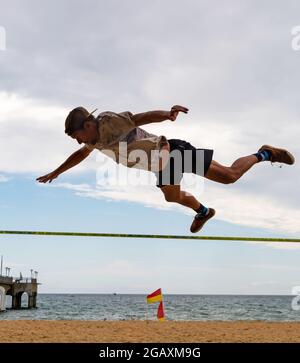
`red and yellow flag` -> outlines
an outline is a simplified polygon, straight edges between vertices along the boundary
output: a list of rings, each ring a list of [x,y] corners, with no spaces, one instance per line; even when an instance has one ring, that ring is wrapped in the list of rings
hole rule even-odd
[[[163,302],[161,301],[158,308],[157,315],[158,320],[163,321],[165,320],[164,310],[163,306]]]
[[[162,294],[161,289],[159,289],[155,291],[147,296],[147,303],[149,304],[157,302],[161,302],[162,300]]]

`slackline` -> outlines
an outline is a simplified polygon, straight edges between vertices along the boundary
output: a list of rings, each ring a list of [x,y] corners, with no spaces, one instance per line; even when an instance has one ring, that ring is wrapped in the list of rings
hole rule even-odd
[[[11,235],[30,235],[53,236],[66,236],[89,237],[108,237],[131,238],[138,238],[161,239],[178,239],[201,240],[239,241],[262,242],[289,242],[296,243],[300,242],[300,238],[274,238],[252,237],[244,237],[216,236],[203,236],[181,235],[161,235],[141,234],[137,234],[97,233],[73,232],[69,232],[35,231],[18,231],[0,230],[0,234]]]

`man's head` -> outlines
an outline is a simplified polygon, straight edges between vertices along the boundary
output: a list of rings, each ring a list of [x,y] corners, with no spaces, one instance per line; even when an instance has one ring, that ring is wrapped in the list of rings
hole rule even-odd
[[[96,144],[98,137],[97,123],[95,118],[92,114],[94,111],[90,114],[84,107],[77,107],[71,111],[68,115],[65,122],[65,133],[71,137],[77,140],[79,144],[84,143]]]

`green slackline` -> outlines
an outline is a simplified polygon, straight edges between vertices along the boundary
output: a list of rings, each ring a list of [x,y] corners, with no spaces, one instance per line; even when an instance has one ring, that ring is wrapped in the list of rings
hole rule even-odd
[[[295,243],[300,242],[300,238],[273,238],[251,237],[236,237],[214,236],[206,236],[172,235],[159,235],[141,234],[137,234],[97,233],[71,232],[61,232],[39,231],[10,231],[0,230],[0,234],[25,235],[35,235],[58,236],[67,236],[90,237],[110,237],[133,238],[170,239],[187,239],[210,240],[238,241],[267,242],[293,242]]]

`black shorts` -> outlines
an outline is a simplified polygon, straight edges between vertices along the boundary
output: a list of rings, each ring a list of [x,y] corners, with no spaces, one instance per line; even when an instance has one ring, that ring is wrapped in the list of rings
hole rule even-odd
[[[168,139],[170,146],[170,153],[174,150],[174,154],[170,154],[170,158],[164,169],[158,172],[153,172],[156,176],[157,180],[156,186],[161,187],[167,185],[176,185],[180,184],[182,178],[184,173],[192,173],[197,175],[204,176],[208,170],[212,160],[213,154],[213,150],[209,149],[202,149],[194,147],[190,143],[180,139]]]

